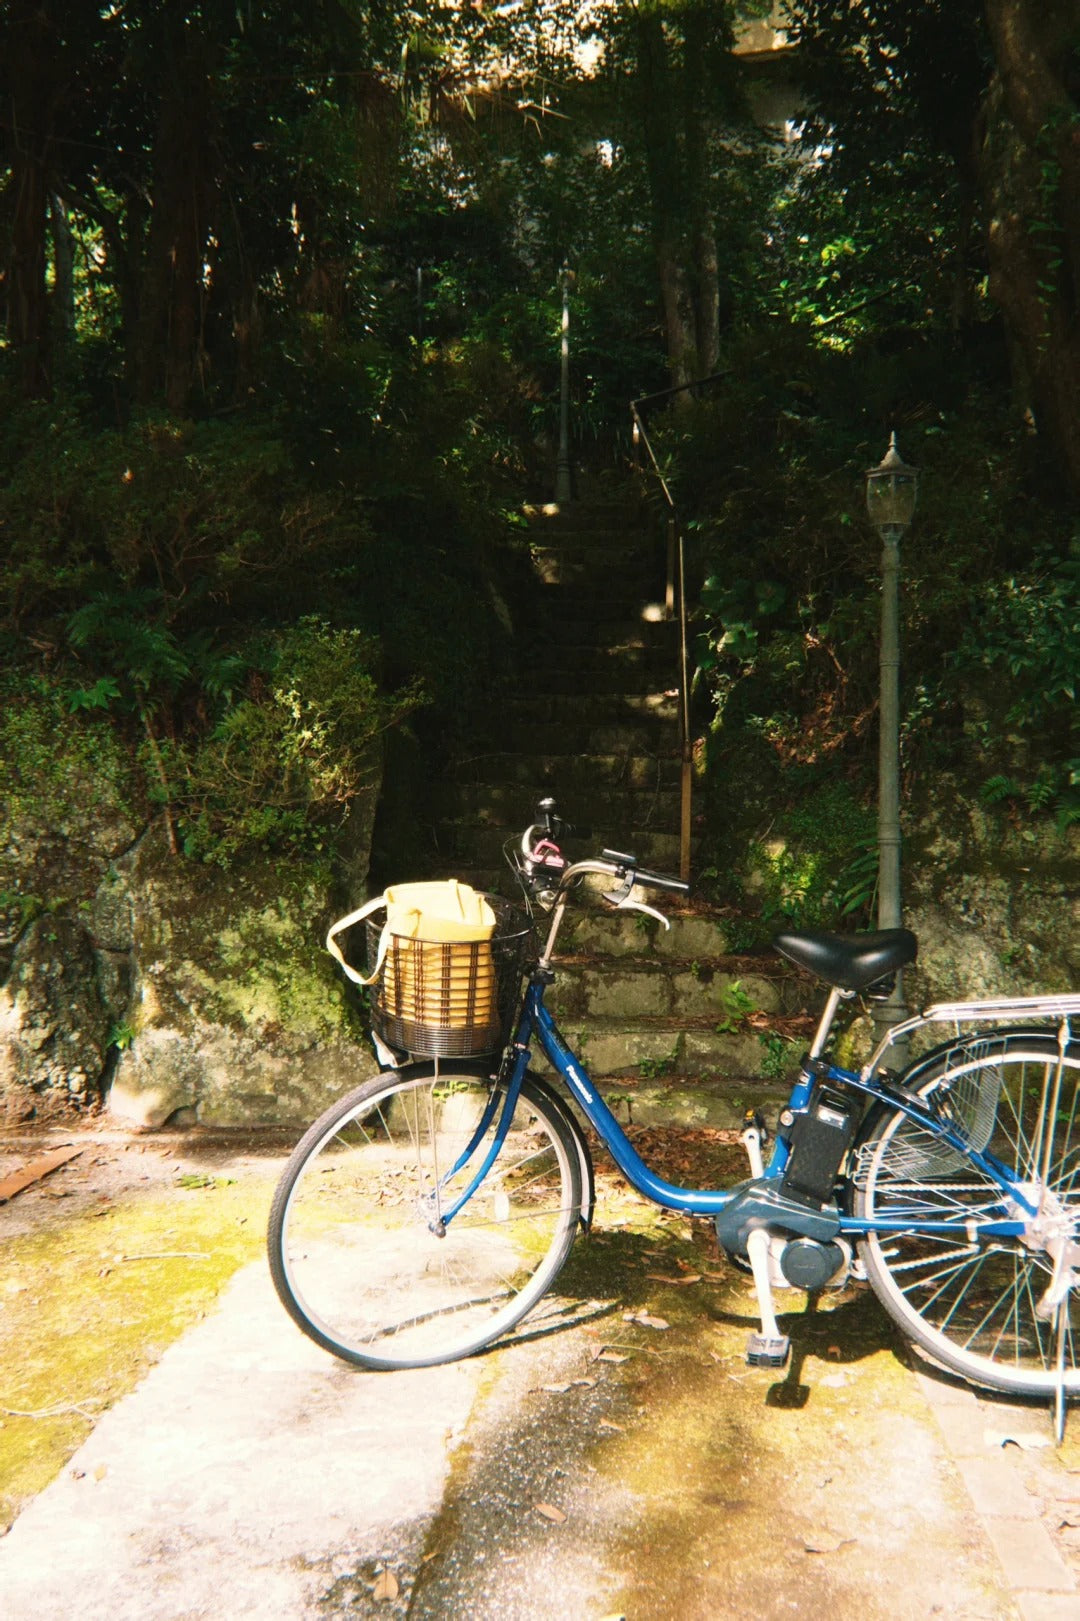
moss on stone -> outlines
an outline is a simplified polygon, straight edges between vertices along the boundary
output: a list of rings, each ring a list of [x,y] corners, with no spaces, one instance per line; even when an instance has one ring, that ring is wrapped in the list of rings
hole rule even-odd
[[[130,1391],[170,1344],[206,1310],[237,1268],[260,1252],[271,1187],[269,1176],[251,1176],[231,1185],[221,1181],[169,1195],[156,1192],[82,1215],[42,1231],[7,1241],[0,1260],[0,1486],[0,1525],[6,1526],[27,1499],[46,1485],[90,1432],[98,1415]]]

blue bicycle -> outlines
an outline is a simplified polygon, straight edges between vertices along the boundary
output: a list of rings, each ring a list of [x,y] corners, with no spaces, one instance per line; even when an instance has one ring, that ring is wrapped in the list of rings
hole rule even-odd
[[[273,1202],[268,1232],[271,1269],[279,1296],[300,1328],[329,1352],[368,1369],[415,1368],[468,1356],[509,1333],[553,1286],[579,1232],[593,1221],[594,1177],[583,1115],[635,1189],[664,1208],[714,1220],[721,1250],[753,1275],[761,1322],[747,1349],[752,1364],[782,1366],[790,1348],[777,1323],[773,1292],[782,1286],[814,1291],[863,1276],[907,1336],[939,1363],[976,1384],[1053,1398],[1062,1428],[1067,1397],[1080,1391],[1080,1185],[1080,1046],[1070,1032],[1080,995],[936,1005],[889,1032],[860,1072],[840,1068],[827,1057],[828,1036],[842,1002],[887,993],[893,976],[916,958],[917,939],[905,929],[854,935],[791,931],[776,938],[778,951],[829,987],[824,1012],[773,1134],[756,1116],[743,1131],[750,1176],[731,1189],[680,1187],[657,1176],[641,1158],[544,1006],[560,928],[574,892],[600,884],[607,906],[662,916],[639,898],[641,889],[685,895],[688,885],[641,868],[632,855],[614,852],[570,864],[559,846],[562,825],[548,800],[514,852],[530,910],[547,916],[545,943],[521,975],[531,924],[504,902],[491,948],[453,946],[455,984],[461,986],[461,950],[476,953],[475,979],[485,997],[482,1041],[490,1048],[492,975],[509,1037],[497,1057],[470,1048],[477,1026],[459,1015],[439,1023],[437,948],[400,940],[383,965],[384,984],[414,985],[423,967],[432,1002],[423,1021],[373,991],[373,1024],[384,1072],[337,1102],[308,1130],[288,1162]],[[949,1038],[897,1073],[888,1064],[899,1042],[933,1026],[950,1027]],[[535,1046],[544,1054],[575,1105],[529,1063]]]

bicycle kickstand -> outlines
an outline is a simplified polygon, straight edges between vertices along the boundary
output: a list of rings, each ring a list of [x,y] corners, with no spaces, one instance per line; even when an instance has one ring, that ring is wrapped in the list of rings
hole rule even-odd
[[[790,1351],[790,1336],[781,1334],[776,1321],[769,1270],[769,1234],[765,1228],[755,1228],[749,1234],[746,1242],[747,1254],[751,1265],[761,1320],[761,1332],[750,1334],[745,1358],[751,1366],[781,1368],[786,1364]]]

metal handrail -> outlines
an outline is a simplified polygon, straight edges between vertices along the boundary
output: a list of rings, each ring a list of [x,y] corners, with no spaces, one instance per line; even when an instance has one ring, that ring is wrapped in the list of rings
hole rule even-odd
[[[633,425],[633,440],[636,464],[639,444],[644,444],[667,506],[667,577],[665,593],[665,611],[669,620],[677,610],[679,626],[679,674],[680,802],[680,837],[679,876],[685,881],[689,879],[692,782],[692,750],[690,734],[687,618],[683,534],[675,501],[648,436],[638,408],[641,402],[633,401],[630,406]]]
[[[696,391],[729,376],[731,371],[726,370],[697,381],[673,387],[629,402],[633,428],[634,461],[637,466],[639,445],[644,445],[667,507],[667,577],[665,591],[665,612],[669,619],[677,614],[679,626],[679,721],[681,772],[680,795],[680,841],[679,876],[685,882],[690,876],[691,814],[693,768],[690,717],[690,693],[684,537],[676,503],[645,428],[642,411],[683,393]]]

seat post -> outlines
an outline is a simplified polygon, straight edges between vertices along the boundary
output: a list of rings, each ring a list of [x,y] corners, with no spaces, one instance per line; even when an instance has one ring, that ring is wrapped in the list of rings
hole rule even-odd
[[[823,1053],[827,1039],[841,1001],[851,998],[852,993],[832,986],[809,1052],[810,1059],[819,1058]]]

